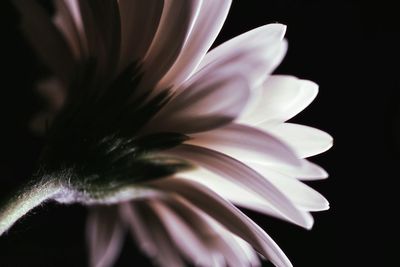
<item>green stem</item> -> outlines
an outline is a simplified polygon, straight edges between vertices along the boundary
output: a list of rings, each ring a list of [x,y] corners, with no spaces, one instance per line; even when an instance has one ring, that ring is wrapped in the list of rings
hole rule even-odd
[[[39,205],[45,201],[50,199],[58,193],[61,189],[60,184],[56,181],[52,180],[48,181],[39,180],[39,181],[30,184],[23,187],[14,194],[4,203],[0,207],[0,236],[12,226],[15,222],[26,214],[31,210]]]

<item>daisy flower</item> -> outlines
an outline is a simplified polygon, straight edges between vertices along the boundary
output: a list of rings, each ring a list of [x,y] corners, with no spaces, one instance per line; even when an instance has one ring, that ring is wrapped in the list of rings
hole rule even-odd
[[[32,120],[32,129],[44,136],[47,141],[31,183],[25,186],[0,209],[0,234],[4,233],[22,216],[42,203],[52,200],[61,203],[80,203],[88,206],[87,236],[91,266],[101,267],[112,266],[120,252],[125,234],[129,232],[142,250],[159,266],[183,266],[186,262],[202,266],[261,266],[260,258],[269,260],[276,266],[291,266],[290,261],[268,234],[236,207],[242,207],[285,220],[309,229],[314,225],[310,212],[329,209],[326,198],[302,182],[327,178],[325,170],[305,159],[331,148],[332,138],[327,134],[314,128],[286,122],[309,105],[317,95],[318,87],[315,83],[290,76],[271,74],[284,57],[287,45],[284,35],[286,27],[280,24],[269,24],[243,34],[209,51],[227,16],[231,1],[227,0],[55,0],[55,16],[51,16],[34,1],[14,0],[15,5],[21,14],[21,25],[28,39],[53,76],[39,85],[38,90],[48,100],[49,106]]]

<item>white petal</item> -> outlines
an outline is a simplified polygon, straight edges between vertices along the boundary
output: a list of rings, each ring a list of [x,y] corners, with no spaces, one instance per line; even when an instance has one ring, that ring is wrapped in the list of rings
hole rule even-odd
[[[216,1],[214,0],[203,0],[197,18],[188,38],[181,53],[174,64],[158,85],[161,88],[167,88],[173,85],[179,85],[189,77],[197,67],[213,43],[221,29],[229,10],[231,4],[231,0]]]
[[[283,174],[292,177],[296,178],[300,180],[319,180],[328,178],[328,173],[324,169],[317,165],[305,159],[301,159],[301,167],[296,167],[287,165],[265,164],[261,164],[258,162],[248,160],[244,160],[245,163],[250,166],[254,169],[261,173],[266,169],[266,171],[272,170]]]
[[[201,63],[199,69],[203,68],[207,65],[212,64],[219,61],[223,61],[227,58],[231,58],[239,50],[245,49],[246,47],[250,47],[255,44],[263,43],[268,44],[274,44],[278,42],[276,41],[282,40],[286,30],[286,26],[281,24],[268,24],[252,30],[238,36],[226,42],[214,49],[209,52]],[[279,58],[276,54],[276,58],[271,58],[271,64],[277,66],[282,58]]]
[[[279,35],[270,33],[272,26],[268,25],[252,31],[231,40],[208,53],[198,68],[198,72],[204,73],[205,79],[208,73],[212,73],[217,69],[223,68],[239,75],[246,77],[252,89],[258,88],[281,61],[286,51],[287,46],[286,41],[282,41]],[[284,26],[280,25],[282,31],[284,31]]]
[[[307,224],[308,218],[278,189],[271,183],[258,173],[246,165],[230,157],[215,151],[199,147],[188,145],[181,145],[171,150],[173,156],[174,155],[183,158],[207,169],[259,195],[270,203],[280,212],[289,218],[301,225]]]
[[[120,205],[120,209],[121,217],[125,220],[126,224],[130,227],[131,232],[139,247],[142,251],[150,257],[154,257],[158,252],[158,248],[153,239],[150,232],[151,230],[148,226],[142,214],[138,210],[136,201],[129,202],[125,202]]]
[[[50,17],[42,7],[34,1],[15,0],[14,3],[22,16],[22,20],[21,25],[27,37],[35,50],[47,66],[60,78],[67,81],[70,75],[74,65],[74,57],[68,45],[62,35],[53,23]]]
[[[192,138],[185,143],[212,149],[242,161],[244,160],[264,163],[283,164],[287,165],[300,166],[300,161],[295,153],[291,148],[281,141],[268,133],[249,126],[237,124],[230,124],[227,126],[203,133],[190,135]]]
[[[131,225],[135,239],[137,240],[140,247],[146,254],[160,266],[165,267],[175,266],[179,267],[183,267],[184,264],[178,252],[173,245],[168,234],[158,218],[157,214],[149,204],[147,200],[138,200],[123,204],[121,211],[127,223]]]
[[[198,79],[194,77],[189,85],[184,90],[180,90],[174,98],[160,111],[158,115],[148,126],[147,131],[155,132],[156,131],[173,131],[185,133],[192,133],[204,131],[220,127],[229,123],[237,117],[245,107],[250,94],[250,90],[247,82],[243,77],[234,75],[222,69],[208,76],[208,79]]]
[[[90,256],[90,266],[95,267],[105,267],[112,266],[115,262],[119,254],[122,247],[124,234],[123,227],[120,223],[118,214],[118,210],[114,207],[96,207],[90,209],[90,212],[87,223],[87,238],[89,246]]]
[[[272,126],[267,123],[262,123],[257,125],[257,128],[267,131],[272,134],[276,136],[291,147],[296,153],[300,157],[304,158],[313,156],[324,152],[331,148],[333,143],[333,138],[328,134],[322,131],[315,128],[310,127],[301,125],[289,123],[285,123],[274,126]]]
[[[145,56],[143,66],[144,73],[141,90],[151,88],[156,85],[161,78],[166,74],[178,57],[191,30],[200,9],[201,1],[173,0],[165,0],[159,27],[158,28],[154,38]]]
[[[256,125],[264,122],[272,125],[283,122],[295,116],[309,105],[315,98],[318,92],[318,85],[310,81],[298,79],[292,76],[274,75],[265,80],[262,90],[262,94],[257,105],[251,111],[247,112],[244,116],[239,119],[239,122],[250,125]]]
[[[140,210],[142,215],[146,216],[145,217],[146,226],[149,228],[151,236],[157,246],[158,253],[154,258],[158,266],[165,267],[172,267],[170,266],[184,267],[185,265],[177,249],[172,242],[168,233],[164,226],[161,222],[156,211],[150,206],[148,201],[143,201],[139,203],[141,208]]]
[[[225,266],[225,261],[227,261],[228,265],[232,267],[236,267],[247,266],[248,260],[241,249],[234,243],[233,234],[222,227],[212,223],[211,218],[186,200],[176,196],[172,201],[168,201],[169,206],[177,212],[189,224],[208,247],[210,251],[209,258],[211,255],[214,260],[214,266]]]
[[[275,173],[271,173],[268,177],[269,180],[283,192],[299,207],[304,210],[309,211],[321,211],[329,209],[329,202],[318,192],[312,188],[307,185],[296,179]]]
[[[165,205],[161,201],[153,199],[154,200],[149,201],[149,204],[160,219],[165,228],[168,232],[171,239],[184,256],[191,262],[195,263],[196,265],[200,264],[202,266],[211,266],[211,261],[209,257],[209,252],[197,235],[193,232],[192,228],[181,219],[172,209]]]
[[[263,176],[274,184],[278,188],[292,201],[299,207],[307,211],[319,211],[329,209],[329,202],[319,193],[307,185],[296,179],[292,177],[287,176],[280,173],[266,168],[261,169],[257,169]]]
[[[244,214],[235,207],[205,187],[193,182],[180,179],[163,179],[152,183],[155,187],[175,193],[183,197],[226,227],[227,229],[236,234],[248,242],[267,258],[274,264],[279,267],[288,266],[293,266],[288,259],[274,241],[259,227]]]
[[[233,237],[236,242],[241,248],[241,249],[246,255],[252,267],[261,267],[262,264],[261,263],[259,258],[257,254],[254,250],[247,242],[240,238],[236,236],[233,236]]]
[[[121,70],[134,61],[141,61],[144,57],[153,39],[160,22],[164,2],[159,0],[149,0],[145,1],[129,0],[119,0],[119,6],[121,17],[121,48],[119,68]]]
[[[195,169],[197,170],[181,173],[182,178],[198,182],[206,186],[221,196],[238,206],[244,207],[258,212],[291,222],[307,229],[311,228],[313,224],[313,218],[309,213],[301,211],[301,212],[306,220],[301,223],[286,216],[281,212],[271,203],[266,199],[250,191],[245,187],[237,183],[225,180],[220,176],[207,170],[199,169]],[[287,195],[289,199],[291,197]]]

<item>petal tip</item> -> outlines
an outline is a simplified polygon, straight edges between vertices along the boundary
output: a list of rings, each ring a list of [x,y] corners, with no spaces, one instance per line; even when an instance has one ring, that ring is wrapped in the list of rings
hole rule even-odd
[[[273,32],[277,34],[278,37],[279,35],[279,39],[283,40],[284,37],[287,29],[287,25],[279,23],[272,23],[267,25],[272,28],[274,30]]]

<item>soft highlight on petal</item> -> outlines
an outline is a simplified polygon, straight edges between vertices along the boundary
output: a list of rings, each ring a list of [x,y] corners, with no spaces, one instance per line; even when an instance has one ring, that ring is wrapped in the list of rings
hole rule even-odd
[[[318,85],[310,81],[302,80],[292,76],[280,75],[273,75],[265,81],[262,87],[262,95],[260,96],[258,104],[254,106],[252,110],[245,113],[245,115],[238,120],[241,123],[254,126],[263,123],[267,123],[271,125],[275,125],[287,121],[296,115],[308,106],[315,98],[318,92]]]
[[[228,124],[238,116],[244,108],[250,95],[250,89],[246,79],[241,76],[235,76],[231,73],[223,70],[219,70],[207,76],[207,80],[196,76],[191,79],[189,84],[177,92],[176,94],[147,126],[145,130],[154,132],[161,131],[167,131],[187,133],[193,133],[211,130]]]
[[[162,14],[160,19],[160,23],[158,27],[153,40],[144,58],[143,65],[144,71],[142,90],[148,90],[149,87],[155,86],[162,77],[167,73],[178,57],[184,46],[186,40],[191,30],[198,15],[201,5],[201,1],[173,0],[165,0]]]
[[[225,21],[232,1],[228,0],[217,1],[213,0],[203,0],[197,18],[185,44],[179,56],[174,64],[167,73],[161,80],[157,87],[162,89],[169,87],[172,85],[179,85],[188,78],[189,78],[198,66],[215,40]]]
[[[118,209],[115,207],[96,207],[91,209],[87,223],[87,238],[89,246],[90,262],[90,266],[95,267],[112,267],[119,255],[122,246],[124,237],[124,227],[121,223],[118,217]]]
[[[173,155],[181,157],[215,173],[228,180],[240,185],[258,195],[262,197],[274,206],[281,213],[302,225],[307,224],[308,218],[278,189],[261,175],[246,165],[230,157],[215,151],[190,145],[182,145],[167,152]]]
[[[214,150],[230,156],[240,161],[243,159],[250,161],[258,162],[262,163],[266,162],[279,165],[300,166],[300,161],[292,149],[280,140],[269,134],[268,133],[249,126],[237,124],[230,124],[230,125],[211,131],[199,134],[189,135],[192,137],[186,143]]]
[[[183,179],[164,179],[153,183],[155,187],[177,193],[219,222],[229,230],[247,241],[274,264],[278,267],[288,267],[292,265],[286,256],[273,240],[259,227],[244,214],[239,210],[228,202],[217,195],[205,187],[197,183],[181,180]]]
[[[267,124],[269,123],[263,124],[264,123],[257,125],[257,128],[263,129],[276,136],[291,147],[296,153],[299,157],[304,158],[309,157],[320,154],[328,150],[332,147],[333,143],[333,138],[328,134],[322,131],[315,128],[310,127],[301,125],[289,123],[285,123],[271,127]]]
[[[302,215],[306,220],[301,221],[297,221],[287,216],[274,206],[268,199],[253,192],[246,187],[232,181],[228,181],[221,176],[203,169],[195,169],[197,170],[182,173],[180,177],[194,181],[206,186],[221,196],[238,206],[246,208],[296,224],[304,228],[309,229],[312,227],[314,221],[311,215],[307,212],[301,211]],[[263,178],[268,179],[268,176]],[[282,191],[286,194],[288,192]],[[292,196],[288,195],[286,196],[290,197]]]

